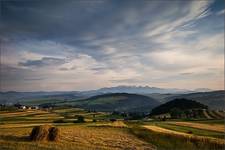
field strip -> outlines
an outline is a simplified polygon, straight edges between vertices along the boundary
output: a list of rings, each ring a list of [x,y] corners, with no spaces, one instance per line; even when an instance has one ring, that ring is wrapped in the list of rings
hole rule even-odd
[[[213,111],[222,118],[224,118],[225,117],[224,113],[221,112],[217,110]]]
[[[208,111],[208,114],[214,118],[219,119],[221,119],[220,116],[216,116],[218,115],[213,112],[215,111]]]
[[[208,119],[212,119],[212,117],[208,115],[207,111],[205,110],[203,110],[203,112],[204,116]]]
[[[13,112],[0,114],[1,117],[8,117],[23,116],[31,115],[40,114],[48,114],[48,112],[42,111],[24,111],[22,112]]]
[[[185,122],[168,122],[168,123],[177,125],[181,126],[194,127],[192,128],[202,129],[214,131],[220,132],[224,132],[225,130],[225,129],[224,125],[214,124],[205,124],[201,123]]]
[[[38,123],[36,124],[10,124],[0,125],[1,130],[2,129],[11,128],[19,128],[22,127],[20,128],[25,127],[30,127],[42,125],[47,123]]]
[[[194,135],[186,133],[175,131],[171,130],[156,126],[152,125],[145,125],[142,127],[144,127],[152,131],[161,133],[175,135],[179,135],[181,136],[193,138],[201,140],[209,140],[213,142],[225,144],[225,140],[224,139],[220,139],[211,137],[202,136]]]

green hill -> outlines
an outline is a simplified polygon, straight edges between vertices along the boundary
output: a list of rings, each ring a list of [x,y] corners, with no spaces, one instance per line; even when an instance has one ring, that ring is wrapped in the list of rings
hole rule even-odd
[[[125,112],[148,112],[153,108],[159,105],[160,103],[153,99],[146,96],[134,94],[120,93],[116,93],[112,94],[108,94],[100,95],[89,98],[85,100],[79,100],[75,102],[75,105],[82,108],[91,110],[100,111],[110,112],[114,111]]]
[[[186,99],[176,99],[171,101],[170,101],[157,107],[153,109],[152,110],[151,115],[157,115],[169,113],[170,113],[172,117],[173,113],[176,113],[176,115],[181,115],[187,113],[189,113],[187,112],[191,110],[202,109],[206,109],[209,107],[198,102]]]
[[[162,94],[158,93],[150,94],[146,95],[162,103],[165,103],[172,100],[177,99],[182,99],[182,98],[186,99],[190,99],[201,103],[208,106],[210,109],[219,110],[223,110],[225,105],[225,91],[223,90],[219,90],[221,91],[202,92],[193,93],[185,94]]]

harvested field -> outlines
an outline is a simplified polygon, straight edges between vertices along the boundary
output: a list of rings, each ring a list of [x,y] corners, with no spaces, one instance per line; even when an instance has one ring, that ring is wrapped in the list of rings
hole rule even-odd
[[[89,125],[92,127],[115,127],[120,128],[127,127],[127,125],[122,121],[116,121],[114,122],[104,122],[100,123],[102,122],[93,124]]]
[[[175,131],[159,127],[152,125],[145,125],[144,127],[155,132],[157,132],[167,134],[175,135],[179,135],[187,137],[192,138],[199,140],[208,140],[214,143],[216,143],[225,144],[225,140],[223,139],[214,138],[212,137],[198,136],[186,133]]]
[[[58,150],[74,150],[75,147],[77,150],[84,149],[113,150],[124,149],[134,150],[132,149],[139,150],[150,150],[154,149],[154,146],[138,139],[138,138],[128,132],[126,128],[115,128],[107,127],[103,128],[95,127],[89,127],[81,125],[75,125],[71,126],[66,126],[58,127],[60,131],[61,138],[56,142],[49,142],[45,141],[41,142],[32,142],[28,140],[29,133],[31,132],[32,128],[20,128],[18,131],[16,128],[10,129],[0,129],[0,149],[21,150],[21,149],[25,150],[36,149],[47,150],[51,149]]]
[[[208,130],[220,132],[224,132],[225,130],[225,129],[224,125],[214,124],[205,124],[201,123],[185,122],[168,122],[168,123],[182,126],[186,126],[195,128]]]

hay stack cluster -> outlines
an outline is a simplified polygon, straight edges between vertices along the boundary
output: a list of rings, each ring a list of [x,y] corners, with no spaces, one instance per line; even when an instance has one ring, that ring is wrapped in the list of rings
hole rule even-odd
[[[37,126],[33,128],[31,133],[30,135],[30,139],[33,141],[57,141],[59,140],[60,130],[57,128],[52,126],[46,125],[40,125],[42,126]]]

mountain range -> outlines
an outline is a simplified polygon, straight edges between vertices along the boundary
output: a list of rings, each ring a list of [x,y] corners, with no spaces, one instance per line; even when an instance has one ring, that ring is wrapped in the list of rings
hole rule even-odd
[[[136,98],[137,102],[142,103],[142,95],[150,98],[157,102],[158,104],[162,104],[177,98],[184,98],[196,101],[206,105],[211,109],[224,109],[225,103],[225,94],[224,90],[218,91],[210,91],[210,89],[197,89],[197,92],[189,90],[181,89],[166,89],[154,87],[142,86],[117,86],[119,87],[114,87],[102,88],[97,90],[83,91],[71,91],[63,92],[65,91],[53,92],[16,92],[12,91],[6,92],[0,92],[0,104],[13,104],[18,103],[34,105],[38,105],[42,104],[49,103],[60,105],[71,105],[73,106],[78,104],[77,101],[79,102],[84,101],[78,105],[84,107],[85,101],[95,101],[96,96],[100,95],[109,100],[107,101],[113,101],[115,100],[103,95],[112,94],[116,94],[116,93],[120,94],[124,93],[131,94],[135,94],[141,96],[138,98]],[[132,97],[128,96],[127,95],[126,105],[131,105],[128,100]],[[89,102],[88,106],[92,107]],[[155,104],[148,104],[153,106]],[[103,103],[104,107],[107,106]],[[132,99],[131,101],[136,100]],[[145,104],[145,100],[143,103]],[[147,102],[150,103],[150,101]],[[111,102],[109,103],[115,103]]]
[[[102,88],[97,90],[81,91],[69,91],[45,92],[40,91],[38,92],[18,92],[12,91],[4,92],[0,92],[0,103],[14,103],[23,100],[37,99],[41,99],[50,97],[54,97],[56,99],[70,99],[85,98],[93,96],[98,95],[109,93],[128,93],[145,94],[158,93],[162,94],[169,93],[190,93],[195,91],[193,91],[182,89],[170,89],[153,87],[145,86],[118,86],[116,87],[112,87]]]

